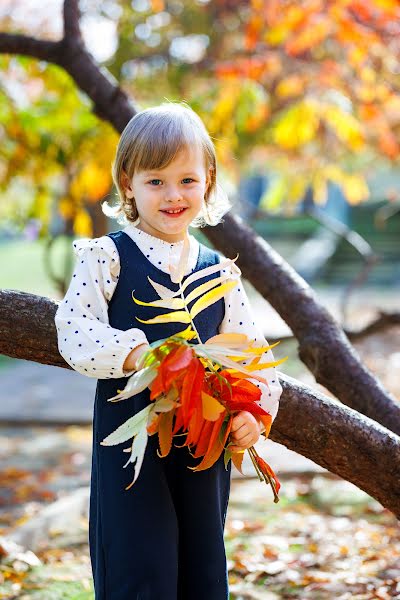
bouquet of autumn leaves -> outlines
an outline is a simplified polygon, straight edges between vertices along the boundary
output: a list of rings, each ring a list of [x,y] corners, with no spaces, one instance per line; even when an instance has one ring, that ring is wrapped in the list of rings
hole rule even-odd
[[[202,343],[193,320],[196,315],[217,301],[238,283],[227,275],[222,275],[223,268],[229,273],[229,267],[237,258],[229,259],[191,274],[182,282],[190,244],[185,240],[178,267],[170,266],[171,280],[180,284],[179,290],[173,291],[149,279],[161,299],[151,302],[143,302],[133,297],[134,302],[142,305],[167,308],[173,310],[142,322],[149,323],[183,322],[189,324],[187,328],[176,334],[152,343],[138,361],[137,370],[129,379],[126,388],[107,401],[114,402],[123,400],[150,388],[150,404],[130,418],[100,443],[105,446],[117,445],[133,438],[132,446],[123,451],[131,453],[125,467],[134,462],[134,479],[126,489],[130,488],[138,478],[149,436],[157,434],[162,458],[169,454],[174,436],[187,436],[182,446],[186,446],[193,457],[201,459],[197,467],[187,467],[197,471],[209,468],[218,460],[223,450],[225,469],[230,459],[241,473],[244,452],[230,452],[228,440],[234,415],[243,409],[249,412],[265,426],[264,437],[268,437],[272,422],[272,416],[258,404],[262,392],[249,378],[269,383],[255,372],[282,363],[286,358],[270,363],[259,363],[261,356],[278,343],[265,347],[255,347],[245,334],[233,333],[219,334]],[[252,446],[248,451],[260,480],[270,484],[274,495],[274,502],[278,502],[279,481],[272,469],[258,454]],[[189,283],[221,270],[221,276],[213,278],[197,287],[185,297],[184,293]],[[199,297],[190,310],[188,303]],[[251,362],[245,366],[240,363],[250,358]],[[195,337],[199,343],[190,343]]]

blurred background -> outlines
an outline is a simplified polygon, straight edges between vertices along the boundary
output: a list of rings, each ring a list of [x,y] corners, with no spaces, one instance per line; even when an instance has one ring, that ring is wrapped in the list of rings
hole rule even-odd
[[[397,1],[368,0],[325,3],[317,1],[164,0],[80,0],[81,28],[84,43],[98,66],[127,93],[138,110],[167,100],[185,100],[203,118],[217,149],[220,185],[227,191],[235,211],[313,287],[320,301],[349,333],[363,329],[383,312],[392,314],[393,325],[356,339],[354,345],[367,366],[396,398],[400,397],[399,301],[400,281],[400,62],[400,11]],[[63,1],[1,0],[0,11],[0,288],[20,290],[60,300],[68,286],[74,264],[72,241],[78,237],[97,237],[121,227],[102,213],[101,202],[117,197],[111,181],[111,166],[119,134],[93,108],[93,103],[61,66],[30,55],[27,44],[15,47],[4,34],[20,34],[54,42],[63,37]],[[0,573],[0,598],[93,598],[87,544],[87,496],[90,477],[91,425],[95,380],[71,371],[0,355],[0,450],[1,454],[0,531],[5,567]],[[244,466],[245,478],[235,472],[226,536],[233,598],[400,598],[400,571],[397,564],[399,541],[394,517],[360,490],[286,448],[267,439],[258,448],[284,482],[279,505],[273,505],[271,491],[254,479],[250,461]],[[285,322],[247,281],[244,282],[256,317],[269,343],[281,339],[275,358],[290,357],[279,369],[329,395],[297,357],[297,344]],[[209,243],[200,229],[190,230],[202,242]]]

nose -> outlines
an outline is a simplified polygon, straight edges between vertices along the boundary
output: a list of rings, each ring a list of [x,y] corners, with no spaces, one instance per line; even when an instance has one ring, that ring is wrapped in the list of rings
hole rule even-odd
[[[175,186],[171,186],[167,188],[165,197],[167,201],[172,202],[178,202],[182,200],[182,195],[178,188],[177,189]]]

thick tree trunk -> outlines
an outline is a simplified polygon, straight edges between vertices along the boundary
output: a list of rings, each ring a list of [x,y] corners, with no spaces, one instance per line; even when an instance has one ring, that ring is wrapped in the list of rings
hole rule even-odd
[[[371,420],[279,372],[284,391],[280,403],[280,409],[271,429],[270,438],[301,454],[334,473],[353,483],[378,500],[385,507],[400,517],[400,491],[398,485],[400,474],[400,438],[380,425]],[[14,357],[52,365],[70,368],[58,352],[56,330],[54,320],[57,304],[50,299],[12,290],[2,290],[0,294],[0,352]]]

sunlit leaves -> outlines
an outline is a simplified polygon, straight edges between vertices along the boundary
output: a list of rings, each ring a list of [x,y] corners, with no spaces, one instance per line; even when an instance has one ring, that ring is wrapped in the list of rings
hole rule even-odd
[[[296,178],[295,191],[288,184],[285,193],[275,194],[269,205],[296,204],[302,197],[299,191],[312,184],[318,197],[322,199],[329,160],[345,174],[350,174],[346,162],[349,154],[366,152],[366,158],[380,154],[395,162],[400,154],[398,124],[390,105],[399,97],[397,42],[397,24],[400,20],[400,7],[396,0],[373,0],[325,3],[320,0],[305,1],[253,0],[246,11],[238,13],[230,3],[217,2],[213,11],[206,11],[202,3],[190,2],[184,4],[179,14],[169,10],[168,3],[156,0],[140,13],[128,8],[119,14],[117,51],[109,68],[120,84],[144,106],[153,104],[163,98],[188,97],[189,102],[204,120],[214,139],[220,164],[235,173],[239,162],[244,170],[257,167],[284,179]],[[0,185],[9,193],[14,182],[24,190],[24,198],[12,190],[12,202],[25,217],[37,217],[45,224],[49,223],[52,206],[62,198],[61,215],[72,223],[76,235],[91,235],[86,204],[100,202],[110,191],[110,165],[118,136],[93,114],[91,102],[62,68],[22,56],[2,56],[1,63],[5,77],[4,94],[0,102],[0,119],[2,126]],[[188,36],[194,33],[207,36],[207,57],[197,70],[183,60],[170,60],[169,49],[174,36]],[[150,36],[140,40],[131,34],[145,18]],[[344,188],[350,202],[366,197],[353,186]],[[34,198],[40,187],[42,196]],[[254,156],[262,156],[255,165]]]
[[[272,133],[272,138],[275,143],[286,149],[294,149],[305,145],[315,138],[320,120],[318,113],[317,106],[312,101],[302,101],[297,104],[292,106],[281,115],[276,121]]]

